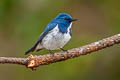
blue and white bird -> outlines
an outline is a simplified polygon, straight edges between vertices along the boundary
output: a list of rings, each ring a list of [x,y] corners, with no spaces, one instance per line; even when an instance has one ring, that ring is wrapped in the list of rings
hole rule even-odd
[[[34,51],[39,51],[43,49],[48,49],[51,53],[51,50],[60,49],[64,51],[63,47],[71,38],[72,34],[72,30],[71,25],[72,27],[72,22],[77,20],[78,19],[73,19],[69,14],[65,13],[61,13],[52,20],[50,22],[46,27],[45,30],[44,30],[35,44],[32,48],[25,52],[25,54],[27,54]]]

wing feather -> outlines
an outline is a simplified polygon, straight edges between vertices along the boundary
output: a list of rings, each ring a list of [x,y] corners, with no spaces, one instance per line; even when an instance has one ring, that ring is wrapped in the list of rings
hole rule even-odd
[[[46,36],[48,32],[52,30],[52,29],[56,27],[57,23],[49,23],[46,27],[42,34],[40,36],[34,46],[27,51],[26,50],[25,55],[29,54],[31,52],[35,51],[36,48],[38,44],[42,42],[42,39]],[[39,48],[39,50],[40,50],[40,49]]]

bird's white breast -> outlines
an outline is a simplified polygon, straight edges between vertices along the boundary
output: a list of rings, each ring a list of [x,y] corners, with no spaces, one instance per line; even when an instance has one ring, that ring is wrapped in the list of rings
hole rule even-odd
[[[65,32],[64,34],[60,32],[59,31],[58,25],[45,36],[42,41],[41,45],[45,48],[51,50],[62,48],[70,39],[71,38],[70,34],[69,34],[72,23],[71,23],[67,30],[68,30],[66,34]]]

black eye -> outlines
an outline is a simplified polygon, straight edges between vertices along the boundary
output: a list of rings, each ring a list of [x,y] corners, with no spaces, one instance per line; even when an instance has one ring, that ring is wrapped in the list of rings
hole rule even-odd
[[[64,20],[69,20],[69,19],[65,17]]]

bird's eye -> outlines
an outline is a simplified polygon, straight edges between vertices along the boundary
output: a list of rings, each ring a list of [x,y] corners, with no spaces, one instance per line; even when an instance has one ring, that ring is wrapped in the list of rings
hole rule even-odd
[[[64,20],[69,20],[69,19],[65,17]]]

